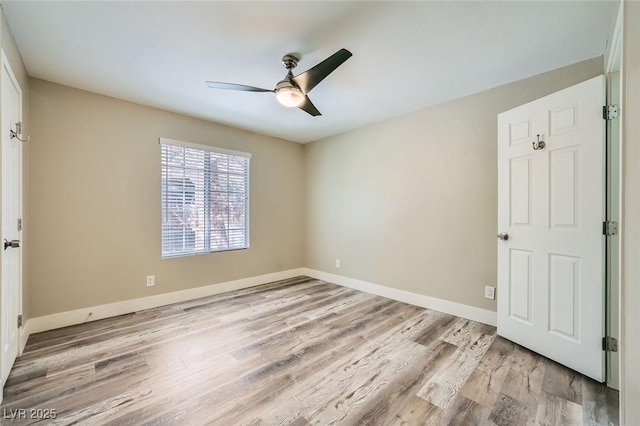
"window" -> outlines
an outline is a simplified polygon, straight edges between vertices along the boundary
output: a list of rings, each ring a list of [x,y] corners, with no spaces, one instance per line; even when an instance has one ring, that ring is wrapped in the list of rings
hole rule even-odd
[[[249,166],[250,154],[161,138],[162,188],[161,198],[162,204],[162,258],[249,248]]]

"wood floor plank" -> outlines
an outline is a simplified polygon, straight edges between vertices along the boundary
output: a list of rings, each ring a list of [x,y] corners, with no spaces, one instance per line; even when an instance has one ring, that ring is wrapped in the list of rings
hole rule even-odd
[[[450,405],[449,409],[439,411],[437,420],[434,417],[432,424],[455,426],[482,425],[489,425],[490,422],[488,418],[491,412],[490,408],[466,398],[458,394]]]
[[[590,426],[604,424],[615,425],[619,425],[618,416],[618,392],[588,378],[583,378],[582,385],[583,415],[584,425]]]
[[[325,317],[321,317],[322,321],[308,321],[289,330],[269,336],[254,343],[245,346],[238,350],[231,352],[233,356],[240,360],[249,359],[252,355],[263,354],[268,351],[276,352],[282,357],[282,353],[288,353],[306,342],[321,338],[331,332],[337,330],[343,330],[355,324],[363,324],[360,319],[367,316],[371,316],[395,309],[394,302],[387,300],[378,300],[373,303],[366,301],[356,304],[348,314],[338,316],[333,313],[328,313]],[[278,353],[278,348],[282,350]]]
[[[349,373],[349,378],[342,377],[337,373],[332,375],[334,380],[332,382],[339,385],[333,388],[340,390],[327,396],[324,391],[330,386],[324,386],[322,381],[307,401],[311,407],[304,411],[306,417],[313,419],[316,424],[325,424],[348,423],[347,418],[374,397],[374,395],[387,385],[395,375],[401,372],[421,354],[425,351],[424,347],[406,341],[393,346],[402,353],[402,359],[397,357],[377,351],[376,355],[380,361],[369,364],[366,356],[359,360],[357,368],[353,368]]]
[[[547,371],[547,363],[545,359],[539,355],[525,349],[519,346],[515,345],[513,362],[502,387],[501,392],[506,395],[530,407],[531,411],[535,412],[542,398],[544,377]]]
[[[445,339],[440,339],[444,332],[448,332],[458,319],[459,318],[446,314],[442,314],[434,319],[428,326],[424,327],[420,334],[415,337],[414,341],[425,346],[429,345],[438,339],[445,341]]]
[[[377,423],[376,421],[362,423],[360,424],[371,425],[381,424],[393,426],[412,426],[426,424],[437,415],[438,408],[423,399],[416,396],[408,397],[404,405],[404,409],[401,411],[394,414],[393,417],[383,422]]]
[[[376,389],[410,364],[425,351],[424,347],[404,338],[398,333],[391,333],[385,339],[371,341],[345,359],[343,357],[337,362],[298,384],[283,395],[284,403],[275,405],[259,416],[267,424],[283,422],[288,424],[288,419],[281,417],[279,413],[288,412],[294,417],[302,416],[324,424],[334,423],[348,415],[372,397]],[[397,330],[405,330],[412,324],[402,324]],[[393,352],[398,352],[402,357],[394,356]]]
[[[552,361],[546,363],[546,370],[544,376],[544,381],[542,389],[546,392],[582,405],[582,392],[583,376]]]
[[[502,390],[504,384],[515,358],[514,348],[514,344],[501,337],[497,337],[491,345],[472,373],[460,392],[461,395],[477,403],[487,406],[493,406]]]
[[[324,348],[329,347],[341,337],[349,336],[353,338],[355,333],[363,336],[367,334],[369,328],[382,330],[404,320],[402,315],[397,315],[397,302],[380,299],[381,304],[371,306],[359,322],[350,323],[348,327],[335,327],[328,329],[331,334],[325,336],[319,341],[312,341],[294,353],[289,354],[285,357],[264,365],[259,364],[246,374],[240,374],[233,382],[217,380],[215,386],[205,384],[196,396],[182,395],[177,395],[178,401],[184,396],[184,404],[188,409],[158,415],[157,423],[176,421],[176,416],[181,416],[188,411],[191,416],[197,416],[200,406],[207,406],[214,403],[219,407],[226,402],[236,402],[234,395],[245,388],[247,383],[259,383],[251,389],[252,393],[245,399],[250,400],[251,395],[268,399],[277,389],[290,387],[291,377],[284,374],[292,370],[297,369],[296,373],[304,375],[306,369],[311,371],[322,367],[324,363],[332,361],[333,356],[327,357],[323,352]],[[334,348],[338,353],[343,353],[351,349],[348,341],[339,343],[345,347],[340,352],[340,347]],[[155,413],[161,413],[166,408],[166,404],[159,402]],[[229,412],[220,408],[218,416],[224,415]],[[269,392],[261,392],[264,386],[269,386]],[[169,402],[176,402],[173,396]],[[234,414],[239,410],[230,410]],[[257,403],[253,400],[250,404]],[[377,321],[371,320],[377,317]]]
[[[535,424],[543,426],[578,426],[583,424],[583,418],[582,407],[578,404],[545,392],[544,392],[538,405],[535,420]]]
[[[536,410],[533,410],[531,406],[525,403],[519,401],[504,394],[500,394],[488,419],[498,426],[504,426],[523,425],[534,424],[535,420]]]
[[[411,416],[405,415],[421,407],[432,410],[432,405],[415,396],[432,375],[442,366],[455,351],[457,347],[441,340],[436,340],[408,366],[402,371],[385,387],[385,391],[378,394],[345,420],[350,424],[404,424]]]
[[[441,338],[442,340],[457,346],[462,346],[468,343],[472,339],[476,338],[479,334],[491,335],[495,335],[495,328],[487,325],[470,320],[461,318],[456,318],[456,320],[449,329],[444,332]]]
[[[448,343],[461,345],[447,363],[441,367],[439,371],[428,381],[418,393],[418,396],[442,409],[446,409],[469,378],[495,338],[495,334],[491,334],[477,333],[472,330],[476,327],[465,327],[466,331],[461,334],[462,339],[454,339],[455,343],[450,341]]]
[[[275,392],[281,393],[291,388],[294,382],[300,382],[305,377],[327,367],[338,357],[348,355],[362,346],[367,340],[364,336],[383,334],[406,319],[403,315],[399,315],[397,302],[384,301],[381,305],[373,305],[358,322],[349,321],[347,325],[329,328],[321,338],[313,340],[282,357],[229,384],[217,389],[215,393],[207,391],[194,400],[184,401],[189,407],[189,415],[196,416],[201,407],[215,403],[219,407],[215,420],[221,424],[235,424],[239,422],[237,415],[249,413],[258,405],[266,401],[272,404]],[[159,424],[174,421],[176,413],[172,412],[153,420]],[[361,344],[353,346],[348,341],[358,335],[363,337]],[[233,396],[242,390],[245,396],[240,404]],[[331,347],[333,356],[324,356],[324,351]],[[245,390],[247,382],[252,384],[250,391]],[[410,313],[415,311],[415,307],[406,308]],[[230,402],[230,406],[224,407]]]
[[[12,419],[9,424],[68,425],[253,425],[289,424],[297,426],[320,425],[591,425],[617,424],[618,393],[508,341],[496,336],[494,327],[380,297],[302,276],[263,285],[32,335],[22,357],[17,359],[5,386],[0,413],[15,413],[21,409],[57,409],[57,419]]]

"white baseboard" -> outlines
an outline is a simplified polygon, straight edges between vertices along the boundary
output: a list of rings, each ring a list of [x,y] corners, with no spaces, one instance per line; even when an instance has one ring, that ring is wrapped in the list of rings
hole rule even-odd
[[[298,268],[289,270],[178,291],[91,307],[32,318],[27,321],[21,332],[20,353],[22,353],[30,334],[36,333],[125,314],[213,295],[304,275],[347,287],[414,305],[431,309],[495,326],[497,322],[496,312],[380,285],[308,268]]]
[[[494,326],[497,326],[497,313],[495,312],[467,305],[393,288],[367,282],[334,274],[307,268],[302,268],[301,274],[332,283],[377,295],[410,304],[434,310]]]
[[[23,352],[30,334],[28,326],[28,321],[27,321],[20,331],[20,338],[18,352],[18,356],[22,355]]]
[[[30,334],[41,332],[86,322],[93,321],[166,305],[195,299],[235,290],[247,288],[276,281],[304,275],[304,268],[294,269],[205,286],[140,298],[64,312],[28,319],[22,331],[21,344],[23,349]]]

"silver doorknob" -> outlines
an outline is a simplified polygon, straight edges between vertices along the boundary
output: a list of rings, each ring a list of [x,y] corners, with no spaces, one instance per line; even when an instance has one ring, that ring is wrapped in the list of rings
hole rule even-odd
[[[19,240],[15,240],[9,241],[5,239],[4,242],[4,250],[6,250],[8,248],[19,248],[20,246],[20,242]]]
[[[509,239],[509,235],[506,233],[499,233],[497,236],[498,239],[505,241]]]

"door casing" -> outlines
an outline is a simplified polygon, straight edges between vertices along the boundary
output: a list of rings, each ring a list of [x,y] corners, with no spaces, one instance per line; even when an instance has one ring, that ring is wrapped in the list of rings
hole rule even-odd
[[[0,65],[2,72],[11,82],[17,93],[18,101],[16,116],[18,121],[22,121],[22,91],[17,79],[14,74],[3,48],[0,52]],[[18,159],[16,174],[16,187],[18,202],[18,217],[22,217],[23,190],[22,169],[22,142],[15,140],[18,151],[17,155]],[[22,311],[22,266],[23,258],[22,249],[18,249],[17,256],[17,287],[16,298],[13,302],[15,305],[15,310],[19,315]],[[0,182],[0,204],[4,201],[6,188],[4,176],[5,171],[0,169],[0,173],[3,178]],[[4,260],[4,250],[0,250],[0,285],[4,286],[5,282],[2,267]],[[21,331],[19,328],[16,333],[16,355],[18,355],[22,348],[21,341]],[[7,321],[15,324],[18,318],[5,318],[0,314],[0,334],[4,328],[2,322]],[[6,367],[5,363],[14,361],[1,358],[2,354],[0,350],[0,371],[4,371]],[[3,291],[0,291],[0,306],[3,306],[6,301],[2,300]],[[7,92],[8,88],[0,87],[3,97]],[[3,146],[0,150],[0,160],[4,156],[4,142]],[[2,134],[8,134],[10,129],[1,128]],[[0,117],[4,118],[6,111],[2,111],[0,103]],[[4,376],[0,385],[3,386],[6,379]],[[22,232],[18,231],[18,239],[20,239]],[[5,341],[0,335],[0,343]],[[1,229],[3,235],[5,235],[5,231]],[[2,162],[0,161],[0,168],[2,168]],[[2,396],[0,392],[0,401],[2,400]],[[2,121],[0,121],[0,127],[2,127]]]

